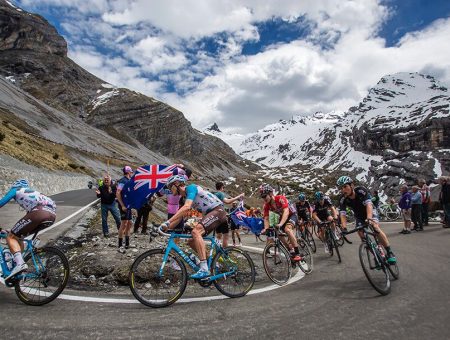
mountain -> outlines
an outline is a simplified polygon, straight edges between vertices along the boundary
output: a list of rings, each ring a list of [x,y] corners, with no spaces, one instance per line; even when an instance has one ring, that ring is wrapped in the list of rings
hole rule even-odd
[[[294,165],[308,166],[322,171],[331,172],[350,173],[359,180],[369,184],[375,189],[382,189],[389,195],[397,193],[399,184],[416,182],[418,178],[433,179],[441,175],[450,173],[450,116],[449,111],[450,99],[448,90],[432,77],[416,73],[399,73],[383,77],[368,93],[361,103],[344,113],[316,114],[310,117],[298,116],[269,125],[244,139],[239,145],[229,144],[242,156],[271,167]],[[222,137],[226,142],[228,137]]]
[[[38,111],[22,109],[10,103],[2,102],[2,108],[10,114],[17,115],[32,126],[35,134],[57,143],[110,157],[130,157],[138,163],[168,160],[186,163],[199,171],[224,176],[235,174],[246,174],[248,165],[223,141],[195,130],[181,112],[164,103],[140,93],[113,86],[89,73],[67,57],[67,44],[63,37],[42,17],[36,14],[28,13],[4,0],[0,0],[0,75],[12,83],[6,86],[3,80],[0,87],[4,98],[8,97],[8,91],[16,91],[26,101],[32,101],[34,107],[39,107]],[[42,124],[38,123],[40,119],[46,122]]]

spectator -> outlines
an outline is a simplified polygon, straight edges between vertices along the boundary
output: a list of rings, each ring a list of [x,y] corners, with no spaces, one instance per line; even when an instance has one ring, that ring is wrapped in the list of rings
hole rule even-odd
[[[141,232],[142,234],[146,234],[148,226],[148,220],[150,211],[151,212],[156,196],[152,195],[146,203],[138,210],[138,214],[134,225],[134,233],[138,233],[140,227],[142,227],[142,231]]]
[[[232,198],[227,198],[225,193],[224,192],[224,183],[222,182],[216,182],[216,188],[217,192],[214,193],[222,202],[226,204],[230,204],[243,198],[244,197],[244,193]],[[221,240],[224,247],[228,247],[229,229],[228,223],[227,225],[222,225],[215,229],[217,239]]]
[[[426,183],[424,179],[420,179],[418,182],[420,191],[422,196],[422,207],[421,205],[422,213],[422,221],[424,226],[428,226],[429,224],[429,206],[431,201],[431,197],[430,190]]]
[[[442,176],[439,178],[439,182],[441,185],[441,189],[439,197],[439,199],[443,207],[444,213],[444,220],[442,221],[444,229],[445,228],[450,228],[450,187],[449,178],[447,177]]]
[[[412,221],[414,225],[414,230],[417,231],[423,231],[422,209],[422,194],[421,194],[419,186],[413,186],[412,188],[411,201],[411,213]]]
[[[109,237],[109,229],[107,220],[108,218],[108,212],[112,212],[111,213],[116,223],[118,230],[121,224],[120,219],[120,213],[115,203],[116,195],[116,186],[112,183],[110,175],[105,175],[101,185],[96,191],[97,197],[100,198],[101,204],[102,228],[104,237]]]
[[[127,208],[123,202],[121,193],[126,183],[131,179],[133,172],[132,168],[130,166],[126,166],[122,169],[124,175],[118,182],[117,186],[116,197],[118,202],[118,206],[120,210],[121,218],[121,225],[119,229],[118,238],[118,251],[121,253],[125,253],[125,249],[128,249],[130,246],[130,234],[132,222],[132,214],[131,209]],[[125,235],[125,247],[123,247],[123,238]]]
[[[408,191],[408,187],[404,184],[400,189],[400,193],[402,194],[401,198],[398,204],[402,212],[403,217],[404,221],[404,227],[402,231],[400,231],[400,234],[409,234],[411,233],[410,229],[411,223],[411,195]]]

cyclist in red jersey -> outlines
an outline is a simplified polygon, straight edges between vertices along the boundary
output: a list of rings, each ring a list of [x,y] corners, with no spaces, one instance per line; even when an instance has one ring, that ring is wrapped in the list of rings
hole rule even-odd
[[[262,184],[259,190],[261,198],[264,200],[263,214],[264,218],[264,228],[262,232],[263,234],[269,227],[269,212],[271,211],[277,213],[280,217],[280,222],[275,226],[287,234],[290,244],[294,247],[294,252],[291,256],[292,261],[297,262],[303,260],[299,254],[299,248],[293,229],[298,222],[298,218],[294,208],[289,202],[285,196],[281,195],[274,195],[274,190],[269,184]]]

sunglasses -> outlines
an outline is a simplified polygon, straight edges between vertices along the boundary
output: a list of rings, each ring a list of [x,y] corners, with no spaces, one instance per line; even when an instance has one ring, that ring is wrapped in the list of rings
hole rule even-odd
[[[260,197],[263,199],[264,199],[269,195],[267,194],[262,194]]]

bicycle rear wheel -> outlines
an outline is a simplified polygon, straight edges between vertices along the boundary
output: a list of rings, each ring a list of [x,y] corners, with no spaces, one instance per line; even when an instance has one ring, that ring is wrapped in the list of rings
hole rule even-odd
[[[186,289],[187,281],[187,274],[185,266],[181,259],[173,253],[169,253],[169,257],[161,273],[160,272],[164,257],[165,249],[152,249],[140,255],[132,264],[129,275],[130,289],[136,299],[143,304],[150,307],[165,307],[171,305],[180,298]]]
[[[297,242],[299,247],[300,256],[302,257],[302,261],[298,262],[298,265],[301,270],[306,274],[310,274],[312,272],[313,268],[313,260],[312,251],[308,244],[308,243],[305,239],[301,238],[297,238]]]
[[[19,299],[23,302],[28,305],[38,306],[46,304],[57,298],[64,289],[68,281],[69,275],[69,264],[67,259],[63,252],[57,248],[53,247],[45,247],[33,250],[35,262],[31,253],[27,254],[24,259],[28,266],[27,270],[18,275],[18,279],[15,284],[15,291]]]
[[[286,248],[279,244],[273,243],[266,246],[263,252],[263,265],[266,273],[270,280],[276,284],[281,285],[285,284],[290,279],[291,275],[291,262],[290,255]]]
[[[217,252],[213,259],[211,266],[212,267],[213,275],[218,275],[222,273],[229,273],[225,277],[214,280],[213,282],[216,288],[223,294],[229,297],[233,298],[245,296],[251,289],[255,281],[255,269],[253,261],[245,251],[235,247],[229,247]]]
[[[363,269],[365,275],[369,282],[376,291],[383,295],[389,294],[391,288],[390,283],[389,274],[387,269],[383,262],[378,255],[367,243],[361,243],[359,250],[359,256],[361,265]]]

